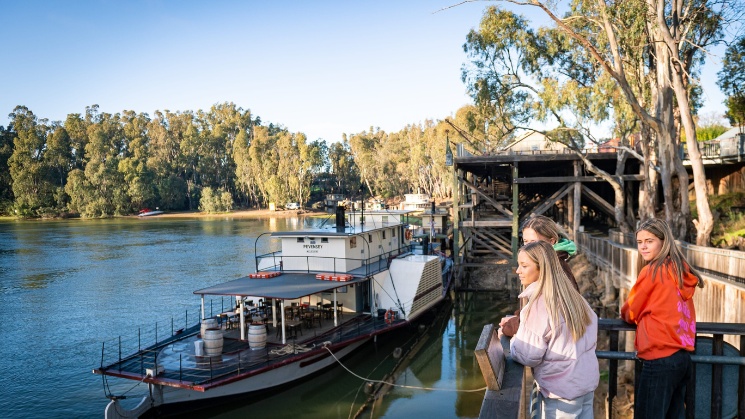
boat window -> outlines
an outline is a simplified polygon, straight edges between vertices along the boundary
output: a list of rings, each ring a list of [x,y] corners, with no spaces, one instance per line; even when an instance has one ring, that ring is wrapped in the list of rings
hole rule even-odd
[[[388,224],[388,217],[389,216],[386,215],[382,216],[382,223],[386,224],[387,222]]]
[[[304,238],[297,238],[297,243],[303,243],[305,242]]]
[[[321,243],[328,243],[328,238],[321,238]]]
[[[373,238],[372,234],[369,234],[368,242],[371,243],[373,242]]]
[[[384,229],[382,232],[382,239],[386,239],[386,232]]]
[[[396,229],[393,229],[392,232],[392,237],[396,237]]]
[[[349,242],[350,244],[350,248],[356,248],[356,242],[357,244],[356,237],[351,237]]]

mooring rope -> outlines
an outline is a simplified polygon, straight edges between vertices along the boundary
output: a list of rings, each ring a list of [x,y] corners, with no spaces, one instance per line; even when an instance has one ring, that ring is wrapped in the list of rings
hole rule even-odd
[[[106,397],[112,400],[121,399],[127,399],[126,394],[144,382],[144,380],[152,376],[150,374],[146,374],[142,379],[120,395],[116,396],[111,393],[107,378],[106,380],[105,378],[105,384],[108,389],[108,392],[110,394]],[[102,377],[106,377],[105,375]]]
[[[450,389],[404,385],[392,383],[381,380],[375,380],[363,377],[355,373],[345,366],[328,347],[332,343],[327,341],[323,343],[323,348],[325,348],[341,367],[357,378],[367,382],[385,384],[395,387],[414,389],[438,391],[457,392],[467,393],[484,391],[488,388],[486,386],[481,388],[469,390]]]
[[[282,348],[270,350],[269,353],[273,355],[284,355],[307,352],[316,347],[315,346],[309,347],[304,344],[288,344]]]

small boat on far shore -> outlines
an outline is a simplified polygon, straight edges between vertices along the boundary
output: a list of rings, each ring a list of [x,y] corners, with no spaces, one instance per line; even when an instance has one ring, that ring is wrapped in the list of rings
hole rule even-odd
[[[138,215],[140,217],[152,216],[157,215],[165,213],[164,212],[156,208],[156,210],[151,210],[147,208],[146,208],[139,210]]]

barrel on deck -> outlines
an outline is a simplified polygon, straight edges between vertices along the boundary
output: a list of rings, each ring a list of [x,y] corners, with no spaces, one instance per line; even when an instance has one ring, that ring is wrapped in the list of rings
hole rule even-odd
[[[204,334],[202,338],[204,343],[204,352],[205,356],[217,356],[222,354],[223,344],[223,332],[219,329],[206,329]]]
[[[218,325],[217,320],[213,318],[208,318],[210,319],[203,319],[201,323],[200,334],[202,337],[205,335],[205,331],[208,329],[218,329]]]
[[[261,349],[265,347],[267,338],[266,330],[266,326],[263,324],[250,324],[248,332],[248,338],[249,346],[252,350]]]

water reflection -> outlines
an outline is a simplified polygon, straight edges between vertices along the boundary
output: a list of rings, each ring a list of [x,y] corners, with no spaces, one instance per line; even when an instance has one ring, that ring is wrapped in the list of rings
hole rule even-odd
[[[483,327],[487,322],[498,322],[502,316],[515,310],[516,302],[505,293],[463,293],[456,295],[454,302],[413,350],[413,357],[401,365],[394,383],[400,387],[393,387],[375,402],[369,401],[365,390],[365,382],[338,366],[322,373],[310,381],[271,394],[259,400],[249,400],[199,413],[200,417],[239,418],[252,416],[279,418],[401,418],[424,417],[477,418],[485,391],[463,392],[451,390],[470,390],[483,388],[485,384],[478,367],[473,352]],[[356,374],[369,379],[380,380],[393,370],[397,362],[393,356],[395,348],[412,346],[417,330],[409,330],[394,336],[384,336],[376,343],[370,343],[343,361],[344,365]]]
[[[155,323],[167,324],[172,317],[198,316],[200,300],[191,291],[255,271],[254,248],[259,253],[269,253],[271,240],[255,239],[266,230],[284,230],[299,224],[299,219],[230,220],[152,219],[125,219],[101,220],[63,220],[36,222],[0,222],[0,334],[0,371],[17,371],[23,365],[23,379],[18,381],[17,374],[0,374],[0,411],[10,418],[35,418],[42,410],[47,417],[100,417],[108,401],[103,397],[102,378],[89,372],[100,361],[102,341],[116,341],[119,336],[136,337],[138,329],[151,330]],[[366,418],[453,417],[477,417],[483,393],[463,393],[394,388],[376,404],[361,409],[366,400],[365,381],[336,366],[299,385],[228,406],[199,413],[203,417],[337,418],[360,417]],[[473,353],[482,326],[514,310],[514,301],[495,293],[463,294],[456,296],[453,306],[397,378],[397,383],[461,390],[484,387]],[[417,331],[407,330],[366,345],[344,361],[344,365],[363,378],[382,379],[398,362],[392,355],[396,348],[409,345]],[[109,381],[112,392],[132,397],[125,401],[135,403],[147,388],[125,380]],[[232,301],[208,301],[208,312],[224,311]],[[321,225],[325,218],[305,218],[304,225]]]

